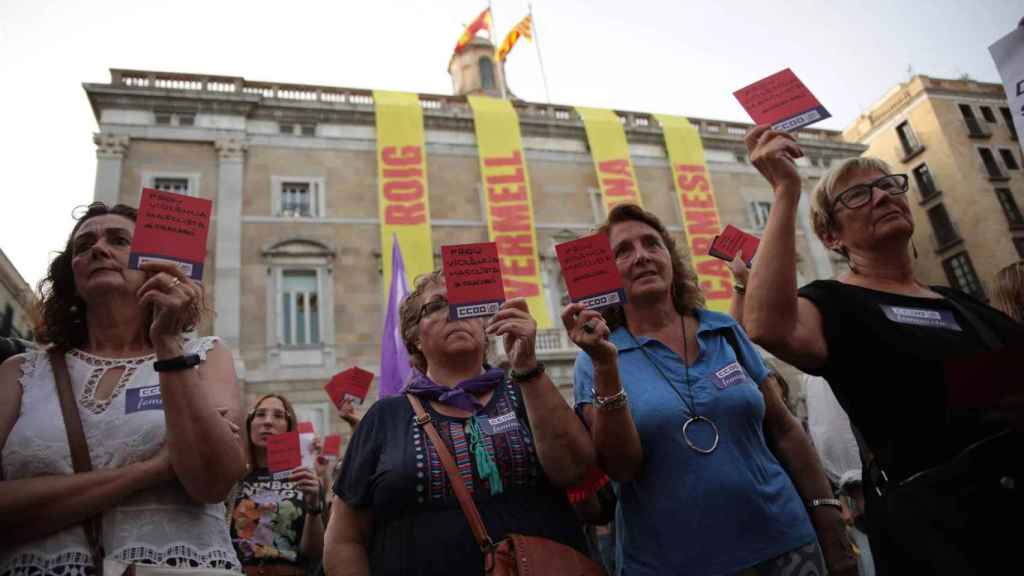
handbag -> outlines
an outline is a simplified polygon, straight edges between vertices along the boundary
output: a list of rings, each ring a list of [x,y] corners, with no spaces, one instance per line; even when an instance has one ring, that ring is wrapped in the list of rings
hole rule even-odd
[[[438,434],[429,415],[425,411],[420,400],[411,394],[406,395],[416,415],[415,421],[426,433],[437,453],[460,506],[468,521],[475,539],[484,555],[484,574],[496,576],[546,576],[550,575],[569,576],[607,576],[603,567],[572,547],[544,538],[512,533],[496,543],[490,537],[477,508],[462,480],[452,456]]]

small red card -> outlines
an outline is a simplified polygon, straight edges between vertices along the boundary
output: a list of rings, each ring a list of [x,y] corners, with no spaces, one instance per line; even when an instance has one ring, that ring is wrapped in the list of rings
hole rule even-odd
[[[571,301],[582,303],[587,309],[594,309],[625,303],[625,296],[622,281],[611,250],[609,238],[606,234],[596,234],[556,245],[556,252]]]
[[[323,456],[330,457],[336,457],[340,456],[341,438],[340,434],[332,434],[325,437],[321,453]]]
[[[785,69],[736,91],[734,95],[756,124],[771,124],[774,130],[788,132],[830,118],[830,114],[810,91],[790,69]]]
[[[166,261],[175,263],[191,278],[199,281],[202,277],[212,206],[211,200],[147,188],[143,190],[129,257],[129,267],[137,270],[140,264],[149,261]]]
[[[315,434],[314,426],[312,422],[305,421],[298,423],[297,431],[301,434]]]
[[[442,246],[442,261],[449,304],[449,318],[454,320],[495,315],[505,298],[496,243],[490,242],[482,243]]]
[[[302,455],[300,447],[299,431],[292,431],[267,437],[267,464],[270,472],[277,472],[297,468],[302,465]]]
[[[325,390],[337,408],[340,409],[343,401],[349,399],[362,403],[367,395],[374,376],[373,372],[354,367],[337,374],[325,385]]]
[[[730,224],[723,229],[722,233],[714,238],[709,249],[709,255],[731,262],[738,252],[749,267],[760,242],[756,236],[749,234]]]

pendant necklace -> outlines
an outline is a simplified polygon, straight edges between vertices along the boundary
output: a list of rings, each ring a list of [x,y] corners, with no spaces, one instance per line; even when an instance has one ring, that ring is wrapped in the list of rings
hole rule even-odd
[[[684,372],[684,384],[689,394],[689,401],[676,388],[669,377],[651,357],[647,351],[630,332],[634,342],[640,349],[649,363],[653,366],[673,391],[680,399],[684,408],[689,408],[690,414],[683,424],[682,429],[684,440],[691,449],[702,454],[709,454],[715,451],[719,443],[720,435],[717,425],[710,418],[697,414],[692,386],[688,374],[688,351],[687,332],[685,324],[685,317],[681,317],[684,354],[683,360]],[[715,435],[710,447],[702,447],[689,437],[689,430],[691,426],[700,423],[704,423],[710,426]]]

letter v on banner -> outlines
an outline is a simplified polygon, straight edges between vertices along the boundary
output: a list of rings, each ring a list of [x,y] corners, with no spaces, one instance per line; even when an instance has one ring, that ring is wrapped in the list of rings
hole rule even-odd
[[[377,138],[377,150],[379,209],[383,279],[382,286],[383,299],[387,300],[391,283],[393,238],[399,242],[404,260],[407,285],[411,286],[416,276],[433,271],[433,258],[422,109],[417,94],[374,91]]]
[[[692,261],[709,309],[721,312],[728,312],[733,290],[731,273],[726,262],[708,255],[712,240],[721,230],[719,214],[706,164],[700,133],[686,118],[666,115],[655,115],[662,128],[671,166],[673,180]]]
[[[601,192],[606,214],[614,206],[621,203],[632,203],[642,206],[642,200],[630,156],[629,147],[620,117],[612,110],[576,107],[583,121]]]
[[[469,96],[468,100],[473,111],[490,240],[496,243],[505,295],[508,299],[524,297],[539,328],[551,328],[551,318],[544,295],[540,271],[540,264],[532,198],[517,114],[508,100],[479,96]]]

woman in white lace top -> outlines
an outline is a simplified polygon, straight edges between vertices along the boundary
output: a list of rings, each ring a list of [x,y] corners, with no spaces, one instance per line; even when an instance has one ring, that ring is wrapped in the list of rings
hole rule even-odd
[[[102,516],[102,541],[108,563],[151,565],[146,573],[238,573],[239,566],[224,520],[223,499],[245,472],[244,447],[238,433],[242,415],[231,354],[217,338],[185,339],[183,333],[198,323],[203,309],[202,288],[173,265],[147,261],[140,270],[129,269],[129,250],[135,226],[135,209],[94,203],[78,221],[63,251],[53,260],[42,286],[40,342],[64,354],[94,470],[75,475],[50,358],[41,350],[13,357],[0,365],[0,445],[2,449],[0,492],[0,575],[90,575],[96,571],[82,523],[96,515]]]

